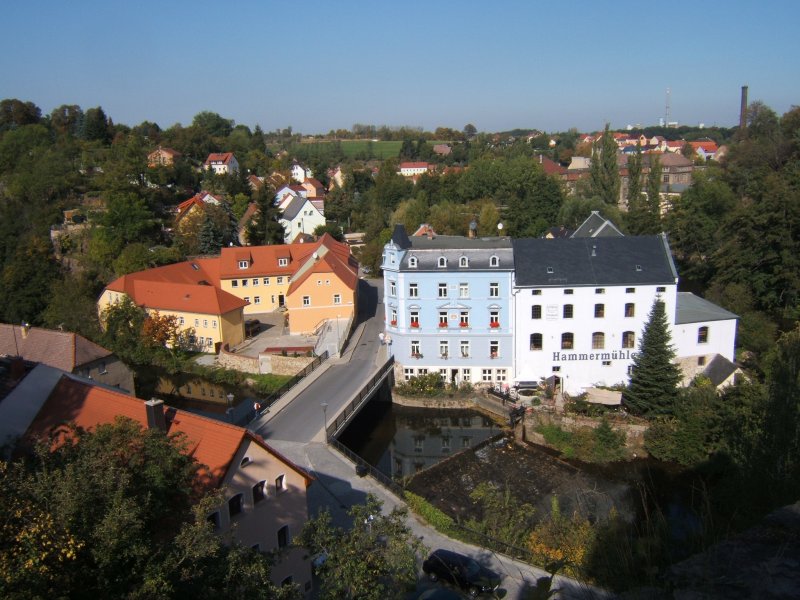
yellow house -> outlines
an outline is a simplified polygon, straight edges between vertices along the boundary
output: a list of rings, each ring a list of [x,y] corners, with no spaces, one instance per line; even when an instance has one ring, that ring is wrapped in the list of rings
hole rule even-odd
[[[235,346],[244,340],[244,327],[243,312],[246,302],[235,296],[227,293],[219,288],[218,258],[187,261],[125,275],[112,282],[105,288],[98,301],[98,308],[101,313],[105,308],[127,296],[137,305],[149,312],[158,311],[161,316],[173,315],[178,319],[179,329],[197,349],[214,353],[223,345]]]
[[[345,244],[337,242],[328,236],[303,263],[293,276],[287,297],[287,308],[289,312],[289,326],[292,334],[301,334],[315,332],[326,320],[333,319],[350,318],[356,312],[358,282],[357,265],[350,255],[349,247]]]

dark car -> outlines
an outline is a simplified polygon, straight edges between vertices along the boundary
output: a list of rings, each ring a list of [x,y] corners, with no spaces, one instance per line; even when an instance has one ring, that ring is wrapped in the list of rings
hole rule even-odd
[[[487,568],[483,567],[471,558],[452,551],[437,549],[423,562],[423,571],[428,575],[430,579],[435,581],[440,579],[456,585],[474,597],[482,593],[491,593],[500,585],[500,576]]]
[[[245,330],[245,337],[251,337],[260,332],[260,320],[256,319],[249,319],[244,322]]]

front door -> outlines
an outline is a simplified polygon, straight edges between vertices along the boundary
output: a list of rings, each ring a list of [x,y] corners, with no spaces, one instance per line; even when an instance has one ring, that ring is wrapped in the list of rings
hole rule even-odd
[[[278,299],[279,308],[284,308],[285,306],[285,298],[283,294],[279,294]]]

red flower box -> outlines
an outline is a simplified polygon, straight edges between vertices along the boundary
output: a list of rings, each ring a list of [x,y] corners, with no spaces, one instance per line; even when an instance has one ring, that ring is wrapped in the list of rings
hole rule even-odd
[[[440,322],[439,325],[440,328],[447,328],[448,326],[449,325],[445,322]]]
[[[413,328],[419,328],[419,323],[417,322],[411,322],[410,325]]]
[[[463,321],[461,322],[460,323],[460,327],[465,328],[469,326],[469,323],[464,321]]]
[[[498,328],[500,327],[500,323],[498,322],[491,322],[490,325],[491,328]]]
[[[395,326],[397,325],[397,320],[391,320],[390,323],[390,325]]]

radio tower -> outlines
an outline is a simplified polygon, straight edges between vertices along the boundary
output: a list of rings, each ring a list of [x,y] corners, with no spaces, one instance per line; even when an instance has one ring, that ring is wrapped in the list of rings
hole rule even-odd
[[[670,89],[669,86],[666,90],[665,116],[665,126],[669,127],[670,119]]]

